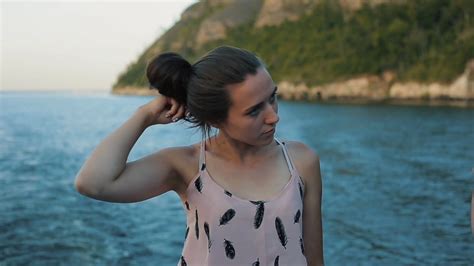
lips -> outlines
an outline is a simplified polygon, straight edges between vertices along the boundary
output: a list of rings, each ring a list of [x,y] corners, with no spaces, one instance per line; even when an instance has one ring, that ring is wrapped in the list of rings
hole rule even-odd
[[[271,134],[275,132],[275,128],[272,129],[263,133],[264,134]]]

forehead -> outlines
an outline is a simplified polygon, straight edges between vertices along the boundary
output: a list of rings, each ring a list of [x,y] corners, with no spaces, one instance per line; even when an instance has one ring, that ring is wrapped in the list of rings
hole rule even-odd
[[[260,67],[255,75],[248,74],[244,81],[237,84],[233,84],[228,86],[230,98],[232,103],[231,105],[231,109],[244,110],[262,101],[270,95],[275,87],[270,75],[264,67]]]

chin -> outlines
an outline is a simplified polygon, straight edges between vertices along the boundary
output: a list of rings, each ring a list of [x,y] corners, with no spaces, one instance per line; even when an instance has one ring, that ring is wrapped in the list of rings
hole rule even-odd
[[[265,139],[262,141],[263,145],[268,145],[272,143],[273,143],[274,139],[274,138],[273,134],[272,137],[269,137]]]

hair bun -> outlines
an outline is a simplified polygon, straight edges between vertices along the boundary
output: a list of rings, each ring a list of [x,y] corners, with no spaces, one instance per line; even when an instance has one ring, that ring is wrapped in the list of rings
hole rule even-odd
[[[147,78],[152,89],[157,89],[160,94],[173,98],[181,103],[186,104],[187,86],[192,73],[192,65],[185,59],[176,53],[170,52],[160,54],[149,62],[146,72]]]

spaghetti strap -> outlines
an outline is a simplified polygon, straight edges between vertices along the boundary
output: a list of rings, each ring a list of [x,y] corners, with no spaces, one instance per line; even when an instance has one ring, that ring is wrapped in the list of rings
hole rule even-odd
[[[280,141],[279,139],[275,138],[276,142],[281,146],[283,150],[285,159],[291,173],[293,174],[295,173],[295,169],[294,164],[287,150],[285,142]]]
[[[199,171],[200,171],[204,170],[205,166],[205,139],[204,139],[202,140],[201,141],[200,149],[199,166]]]

